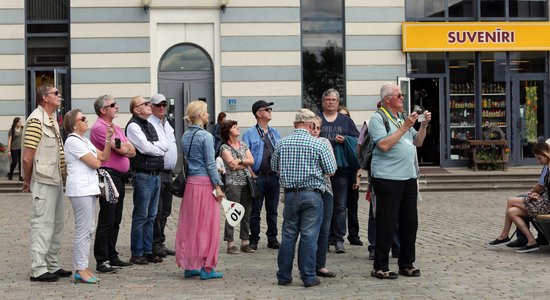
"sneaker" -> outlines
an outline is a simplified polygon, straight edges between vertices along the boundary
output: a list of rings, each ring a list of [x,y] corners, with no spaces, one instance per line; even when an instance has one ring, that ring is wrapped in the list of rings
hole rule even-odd
[[[522,240],[517,239],[513,241],[506,244],[507,248],[508,247],[516,248],[523,247],[527,244],[527,241],[524,241]]]
[[[108,274],[111,273],[116,273],[117,271],[117,269],[116,269],[111,266],[109,261],[105,261],[96,267],[96,271],[100,273],[104,273]]]
[[[343,242],[336,242],[335,249],[335,253],[339,254],[344,253],[346,253],[346,251],[344,247]]]
[[[520,253],[524,253],[533,252],[539,250],[539,246],[538,244],[535,244],[531,245],[527,245],[516,250],[516,252]]]

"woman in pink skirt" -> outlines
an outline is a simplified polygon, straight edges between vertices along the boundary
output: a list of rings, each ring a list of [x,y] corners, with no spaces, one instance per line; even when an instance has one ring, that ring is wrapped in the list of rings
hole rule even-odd
[[[206,102],[201,101],[193,101],[188,104],[185,119],[192,124],[182,137],[182,150],[188,162],[188,174],[185,191],[180,207],[179,220],[176,236],[176,261],[179,267],[185,268],[184,274],[185,278],[199,276],[203,280],[223,277],[222,273],[216,272],[215,268],[217,264],[220,239],[220,203],[224,195],[221,188],[222,184],[216,166],[213,137],[210,133],[203,129],[203,125],[208,123],[208,115]],[[212,193],[215,188],[217,197]]]

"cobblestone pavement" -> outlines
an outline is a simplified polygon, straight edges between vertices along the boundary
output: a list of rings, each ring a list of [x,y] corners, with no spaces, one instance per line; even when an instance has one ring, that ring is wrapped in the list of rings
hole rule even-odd
[[[117,274],[101,275],[100,285],[70,284],[66,277],[55,283],[35,283],[29,281],[29,237],[30,195],[14,194],[0,195],[0,200],[3,208],[0,212],[1,229],[0,234],[1,253],[0,262],[0,299],[61,298],[134,299],[250,299],[254,298],[271,299],[313,299],[317,298],[332,299],[481,299],[511,298],[524,299],[550,299],[550,272],[547,268],[550,256],[550,247],[544,246],[536,253],[520,254],[505,246],[491,248],[485,244],[496,237],[501,228],[506,197],[523,191],[512,192],[438,193],[423,193],[423,200],[419,205],[419,223],[416,266],[422,270],[422,276],[418,278],[408,278],[401,276],[396,280],[380,280],[369,276],[373,263],[367,259],[367,248],[346,244],[347,254],[328,253],[327,266],[338,274],[336,278],[323,278],[320,286],[309,288],[302,287],[296,266],[294,270],[294,283],[288,286],[278,286],[275,278],[277,250],[267,249],[264,236],[257,252],[252,254],[229,255],[225,253],[225,245],[222,240],[218,270],[224,272],[224,279],[216,280],[184,279],[181,270],[176,266],[174,257],[170,257],[162,263],[121,269]],[[67,200],[65,235],[59,264],[65,269],[72,269],[72,243],[74,223],[70,204]],[[124,219],[119,238],[119,251],[124,259],[130,258],[131,193],[126,200]],[[174,213],[167,225],[168,246],[173,249],[174,237],[180,200],[174,199]],[[368,208],[367,201],[360,200],[361,237],[366,243]],[[391,258],[391,270],[397,271],[396,259]],[[95,269],[95,262],[92,255],[90,267]]]

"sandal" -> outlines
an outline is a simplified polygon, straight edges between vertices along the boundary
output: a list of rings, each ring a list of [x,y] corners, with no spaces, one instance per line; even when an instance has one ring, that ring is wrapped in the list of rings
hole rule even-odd
[[[390,271],[386,271],[378,270],[373,269],[371,272],[371,276],[374,277],[381,279],[396,279],[398,278],[398,274],[394,272]]]
[[[421,273],[420,269],[415,268],[411,266],[411,267],[404,268],[399,270],[399,274],[404,276],[411,277],[418,277],[422,274]]]

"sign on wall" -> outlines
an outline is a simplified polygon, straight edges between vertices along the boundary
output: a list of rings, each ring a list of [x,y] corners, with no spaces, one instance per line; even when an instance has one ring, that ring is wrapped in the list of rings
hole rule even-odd
[[[550,51],[550,23],[546,22],[435,22],[403,22],[402,27],[402,38],[403,52],[442,52],[447,51],[452,52],[469,51]]]

